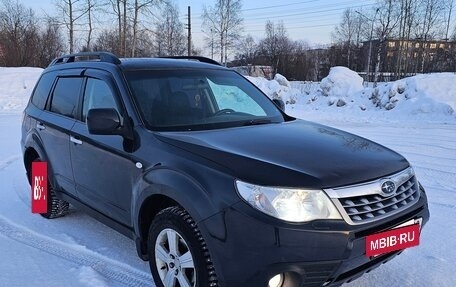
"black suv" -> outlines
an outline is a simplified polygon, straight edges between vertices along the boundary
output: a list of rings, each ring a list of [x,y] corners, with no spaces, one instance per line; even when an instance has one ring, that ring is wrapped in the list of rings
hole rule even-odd
[[[244,77],[212,60],[199,57],[176,58],[119,59],[112,54],[100,52],[68,55],[55,59],[43,73],[36,86],[24,114],[21,142],[25,167],[30,179],[32,161],[44,161],[48,163],[49,186],[48,213],[42,215],[48,219],[64,215],[68,209],[69,203],[88,212],[99,220],[135,240],[139,257],[148,261],[156,286],[260,286],[337,286],[350,281],[396,256],[400,250],[366,258],[366,236],[389,230],[411,222],[425,224],[429,217],[426,195],[408,162],[400,155],[374,142],[330,127],[294,118],[285,114],[279,101],[273,102]]]

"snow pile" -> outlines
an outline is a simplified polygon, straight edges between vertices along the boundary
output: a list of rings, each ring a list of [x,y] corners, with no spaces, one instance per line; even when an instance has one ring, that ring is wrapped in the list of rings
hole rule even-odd
[[[282,75],[278,73],[274,76],[274,80],[278,82],[281,85],[286,87],[290,87],[290,82]]]
[[[357,73],[344,67],[332,67],[328,76],[319,83],[311,82],[289,82],[281,75],[276,76],[273,80],[269,81],[263,78],[246,77],[272,99],[278,98],[283,100],[287,104],[286,109],[292,115],[302,118],[324,119],[326,111],[326,118],[360,121],[367,118],[379,120],[410,121],[410,118],[435,121],[456,121],[456,106],[456,74],[450,73],[439,73],[419,75],[388,83],[380,83],[376,88],[370,87],[363,87],[363,80]]]
[[[20,68],[2,68],[0,70],[0,111],[5,112],[21,112],[25,107],[34,88],[36,82],[44,69],[38,68],[30,68],[26,67]]]
[[[298,96],[302,95],[297,89],[291,88],[290,82],[283,76],[279,74],[272,80],[268,80],[264,78],[260,77],[256,77],[244,76],[266,94],[269,98],[274,99],[279,99],[283,100],[287,104],[295,104]]]
[[[394,109],[397,111],[406,112],[412,114],[428,113],[447,114],[453,114],[456,107],[456,87],[454,84],[456,80],[456,74],[450,73],[438,73],[434,74],[425,74],[407,78],[390,83],[383,84],[373,89],[371,99],[376,106],[388,110]]]
[[[358,76],[355,72],[343,67],[333,67],[326,78],[323,79],[320,86],[322,96],[329,96],[328,105],[332,106],[335,102],[337,107],[347,106],[355,110],[375,110],[394,111],[394,115],[421,115],[425,114],[432,115],[453,115],[456,107],[456,88],[453,83],[456,81],[456,74],[450,73],[439,73],[419,75],[392,82],[382,83],[375,88],[364,88],[362,84],[362,78]]]
[[[321,91],[323,95],[329,97],[329,101],[330,105],[336,103],[337,107],[346,106],[347,98],[355,94],[363,89],[363,79],[355,72],[345,67],[339,67],[332,67],[330,70],[329,75],[322,80],[320,85]]]

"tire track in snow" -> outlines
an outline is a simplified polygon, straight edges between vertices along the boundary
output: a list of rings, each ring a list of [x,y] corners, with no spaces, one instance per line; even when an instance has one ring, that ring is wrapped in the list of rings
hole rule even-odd
[[[17,177],[15,177],[12,183],[12,187],[20,200],[27,206],[31,209],[31,188],[25,176],[24,177],[20,179]]]
[[[105,257],[84,247],[61,242],[37,233],[14,223],[0,215],[0,233],[16,241],[75,263],[81,265],[90,267],[103,276],[107,278],[124,284],[128,286],[154,286],[151,275],[145,272],[135,269],[128,265]]]
[[[17,160],[21,158],[21,156],[20,154],[16,154],[4,160],[0,161],[0,171],[4,170],[6,168]]]

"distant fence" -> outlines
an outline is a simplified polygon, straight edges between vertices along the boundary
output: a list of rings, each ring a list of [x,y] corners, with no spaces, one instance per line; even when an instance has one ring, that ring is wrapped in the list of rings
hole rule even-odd
[[[409,77],[417,75],[419,73],[410,73],[397,75],[397,74],[390,72],[381,72],[383,73],[379,73],[378,81],[381,82],[389,82],[393,81],[407,77]],[[365,72],[356,72],[367,82],[373,82],[374,80],[375,74],[370,72],[368,76]]]

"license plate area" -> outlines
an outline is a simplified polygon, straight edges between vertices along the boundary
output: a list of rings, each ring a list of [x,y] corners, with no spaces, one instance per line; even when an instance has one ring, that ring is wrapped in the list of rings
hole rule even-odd
[[[374,258],[380,255],[387,253],[412,247],[420,245],[419,244],[421,227],[422,223],[422,218],[413,219],[403,223],[389,230],[372,235],[366,236],[366,257],[370,258]]]

